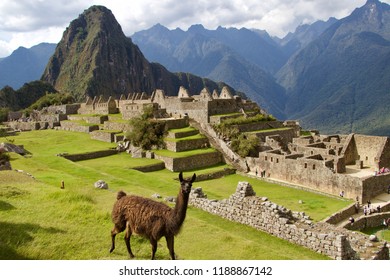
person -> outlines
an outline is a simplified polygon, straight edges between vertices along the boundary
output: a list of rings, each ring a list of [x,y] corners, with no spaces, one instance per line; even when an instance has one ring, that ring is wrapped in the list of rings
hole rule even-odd
[[[351,216],[349,219],[349,220],[351,224],[352,226],[354,222],[355,221],[353,217]]]
[[[365,205],[363,210],[365,217],[367,214],[367,207]]]
[[[381,206],[379,204],[377,207],[377,211],[379,214],[381,210]]]
[[[342,191],[339,193],[340,197],[344,197],[344,191]]]
[[[257,168],[255,172],[257,178],[258,175],[258,171]]]
[[[368,208],[370,208],[371,202],[369,199],[367,202]]]
[[[360,204],[358,200],[356,200],[355,205],[355,212],[358,213],[359,212]]]

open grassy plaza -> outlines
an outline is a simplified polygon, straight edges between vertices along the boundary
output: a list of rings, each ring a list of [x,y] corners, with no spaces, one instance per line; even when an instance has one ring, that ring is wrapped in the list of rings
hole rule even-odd
[[[17,145],[22,145],[30,153],[26,156],[10,153],[13,171],[0,171],[0,259],[90,260],[109,259],[128,259],[123,232],[117,236],[115,251],[110,254],[110,231],[113,226],[111,219],[111,211],[116,198],[117,191],[123,190],[129,194],[134,194],[150,197],[157,192],[163,198],[178,195],[179,183],[175,180],[179,174],[165,170],[144,173],[131,169],[139,166],[155,164],[158,160],[133,158],[128,153],[121,153],[106,157],[76,162],[69,161],[58,154],[80,153],[115,148],[115,144],[91,140],[89,134],[56,130],[43,130],[20,133],[15,136],[0,139],[0,143],[10,141]],[[247,226],[225,220],[219,217],[189,206],[183,228],[175,240],[175,249],[178,259],[193,260],[233,259],[306,260],[330,259],[325,256],[275,237]],[[210,199],[221,199],[229,197],[235,191],[238,181],[247,181],[252,185],[258,196],[265,196],[271,201],[295,211],[303,211],[315,221],[319,221],[350,204],[351,201],[286,187],[236,174],[209,181],[194,182],[193,187],[201,187]],[[133,251],[137,259],[150,259],[150,242],[138,236],[131,239]],[[169,259],[169,254],[164,239],[160,239],[156,259]],[[223,169],[226,164],[205,169],[184,172],[184,176],[190,176],[194,173],[200,174]],[[109,190],[95,189],[94,183],[100,179],[108,183]],[[61,189],[62,180],[65,188]]]

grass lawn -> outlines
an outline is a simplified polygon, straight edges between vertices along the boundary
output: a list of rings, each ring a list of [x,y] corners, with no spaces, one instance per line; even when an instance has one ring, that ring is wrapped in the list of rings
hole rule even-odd
[[[77,162],[72,162],[55,155],[66,152],[71,153],[101,150],[115,145],[90,139],[88,134],[72,132],[47,130],[27,132],[9,138],[14,139],[15,144],[21,144],[33,154],[27,158],[11,153],[13,169],[20,169],[33,175],[35,179],[16,171],[0,171],[0,259],[128,259],[122,233],[117,236],[117,245],[115,251],[110,255],[111,210],[118,190],[150,197],[154,192],[164,196],[176,196],[179,186],[176,180],[178,174],[165,170],[149,173],[138,172],[130,167],[152,164],[156,160],[134,159],[124,153],[104,158]],[[228,221],[195,208],[189,207],[186,220],[181,232],[175,239],[175,251],[180,259],[275,259],[280,260],[329,259],[322,255],[243,225]],[[216,180],[194,183],[194,187],[202,186],[209,197],[224,198],[233,193],[238,181],[247,180],[253,185],[259,196],[266,196],[278,203],[277,198],[288,208],[288,201],[295,205],[295,197],[307,201],[312,194],[300,191],[298,195],[292,195],[299,190],[276,186],[263,186],[263,182],[236,175]],[[149,259],[151,250],[149,242],[139,237],[132,237],[133,253],[140,259]],[[306,203],[299,206],[311,206],[311,217],[317,212],[331,211],[328,206],[321,205],[328,199],[330,204],[337,204],[339,200],[326,197],[324,201],[318,196],[312,198],[319,201],[312,204]],[[156,258],[161,259],[169,259],[169,254],[163,238],[159,243]],[[111,189],[107,190],[94,189],[93,183],[100,179],[106,181]],[[222,165],[200,170],[198,174],[225,167]],[[62,179],[65,183],[65,189],[59,189]],[[184,174],[190,177],[195,170]],[[6,141],[0,137],[0,142]]]

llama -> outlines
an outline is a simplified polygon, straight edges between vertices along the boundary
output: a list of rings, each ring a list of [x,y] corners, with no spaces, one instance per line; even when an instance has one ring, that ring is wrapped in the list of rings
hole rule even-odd
[[[191,179],[183,179],[183,175],[181,171],[179,175],[180,185],[180,190],[177,198],[175,207],[172,208],[165,204],[154,200],[137,196],[127,195],[124,191],[119,191],[117,195],[117,200],[113,207],[112,216],[114,227],[111,232],[112,245],[110,250],[110,254],[115,248],[115,236],[126,229],[125,236],[125,242],[130,258],[135,258],[131,250],[130,242],[130,238],[133,233],[145,237],[149,239],[152,247],[152,252],[151,259],[154,260],[157,247],[157,242],[161,237],[165,236],[171,259],[175,261],[174,244],[174,236],[178,234],[186,216],[187,207],[192,184],[196,178],[195,172]]]

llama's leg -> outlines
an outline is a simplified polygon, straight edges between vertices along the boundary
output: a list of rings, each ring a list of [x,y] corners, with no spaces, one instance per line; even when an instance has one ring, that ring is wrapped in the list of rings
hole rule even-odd
[[[157,248],[157,240],[152,238],[151,237],[150,241],[152,248],[152,254],[151,259],[153,260],[155,259],[155,255]]]
[[[132,232],[129,226],[127,226],[125,235],[124,240],[125,238],[125,242],[129,255],[130,258],[134,258],[134,254],[132,252],[130,244],[130,238],[132,234]]]
[[[170,254],[172,260],[175,260],[174,245],[174,237],[173,235],[171,236],[166,236],[167,247],[168,247]]]
[[[114,251],[115,247],[115,240],[116,234],[117,234],[121,231],[115,226],[113,230],[111,230],[111,235],[112,243],[110,251],[111,254]]]

